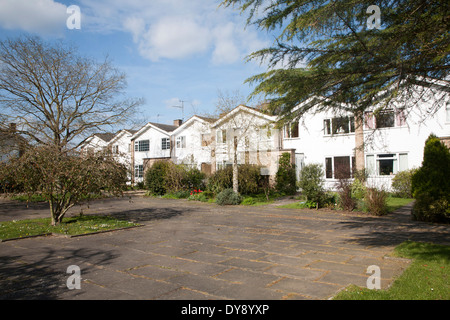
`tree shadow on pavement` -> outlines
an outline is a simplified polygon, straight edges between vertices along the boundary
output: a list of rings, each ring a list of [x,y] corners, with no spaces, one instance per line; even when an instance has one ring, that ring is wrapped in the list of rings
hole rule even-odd
[[[111,251],[88,249],[90,248],[54,250],[47,248],[38,253],[38,258],[32,262],[28,262],[30,257],[17,255],[2,255],[0,259],[0,300],[53,300],[58,298],[62,294],[68,291],[67,280],[72,274],[67,272],[67,268],[71,265],[78,265],[83,268],[83,273],[88,272],[92,265],[103,265],[108,264],[118,256]]]
[[[338,228],[354,230],[351,239],[347,239],[345,242],[359,244],[365,246],[395,246],[400,244],[405,241],[428,242],[440,244],[450,245],[450,225],[434,224],[409,220],[398,220],[387,217],[378,218],[362,217],[354,217],[353,219],[340,222]]]

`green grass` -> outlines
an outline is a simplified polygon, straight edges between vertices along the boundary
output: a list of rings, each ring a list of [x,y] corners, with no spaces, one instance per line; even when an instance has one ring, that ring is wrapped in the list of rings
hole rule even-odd
[[[398,246],[395,250],[394,255],[398,257],[413,259],[412,263],[408,267],[399,278],[397,278],[389,289],[385,290],[371,290],[352,285],[341,292],[333,299],[338,300],[450,300],[450,246],[437,245],[428,243],[409,242],[409,241]],[[383,271],[381,268],[381,277],[383,277]]]
[[[388,213],[390,213],[414,201],[414,199],[409,199],[392,197],[388,197],[387,201]],[[307,208],[307,207],[304,202],[306,201],[300,201],[298,202],[297,202],[280,206],[278,207],[283,208],[299,209],[303,209]]]
[[[52,233],[68,235],[80,235],[103,231],[118,229],[126,227],[137,226],[138,224],[126,221],[114,219],[114,218],[106,216],[84,215],[73,217],[65,218],[61,224],[57,226],[51,226],[51,222],[50,218],[34,219],[29,220],[9,221],[0,223],[0,239],[5,240],[9,239],[29,237]]]
[[[402,198],[392,197],[388,197],[387,202],[388,212],[392,212],[406,205],[407,205],[413,201],[415,200],[413,199]]]

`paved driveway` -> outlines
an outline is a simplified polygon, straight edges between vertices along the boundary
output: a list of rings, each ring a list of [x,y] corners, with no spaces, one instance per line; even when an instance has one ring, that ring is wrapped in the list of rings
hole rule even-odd
[[[372,265],[380,266],[382,287],[386,287],[408,264],[407,260],[386,257],[394,247],[406,239],[450,244],[449,227],[416,222],[409,220],[408,207],[384,218],[284,209],[274,206],[252,207],[237,206],[225,207],[181,200],[169,200],[134,197],[99,201],[83,207],[84,213],[106,213],[141,222],[144,226],[137,228],[94,235],[69,238],[54,236],[0,242],[0,299],[150,299],[173,300],[241,299],[245,300],[328,299],[349,284],[365,286],[368,278],[367,268]],[[0,220],[43,215],[48,214],[45,207],[29,208],[0,204]],[[66,283],[68,277],[67,268],[72,265],[79,266],[81,274],[81,289],[68,290]],[[82,207],[77,207],[71,213],[76,214]]]

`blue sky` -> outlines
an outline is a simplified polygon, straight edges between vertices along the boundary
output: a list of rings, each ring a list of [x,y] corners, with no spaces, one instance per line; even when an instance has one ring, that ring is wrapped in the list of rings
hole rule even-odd
[[[61,38],[76,45],[79,49],[79,53],[101,61],[107,54],[116,66],[127,74],[128,86],[127,94],[131,97],[144,98],[145,102],[140,111],[141,117],[146,121],[157,121],[170,124],[175,119],[181,118],[182,110],[171,106],[181,105],[180,100],[184,100],[184,114],[185,120],[194,114],[213,113],[218,97],[218,90],[229,95],[238,90],[245,98],[252,91],[250,86],[243,82],[249,77],[264,71],[264,67],[254,62],[245,62],[247,54],[271,45],[272,37],[246,25],[246,16],[239,13],[237,9],[218,7],[221,1],[211,0],[71,0],[0,0],[0,39],[25,34],[36,34],[47,40]],[[66,23],[70,15],[66,12],[69,5],[79,6],[81,14],[81,29],[68,30]]]

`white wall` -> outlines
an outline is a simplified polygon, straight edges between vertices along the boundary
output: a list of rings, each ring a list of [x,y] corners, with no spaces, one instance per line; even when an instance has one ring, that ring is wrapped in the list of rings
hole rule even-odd
[[[193,118],[191,121],[186,122],[179,130],[177,129],[172,136],[172,140],[174,147],[174,162],[178,164],[185,164],[194,166],[201,170],[201,163],[211,163],[211,149],[213,146],[213,141],[212,141],[210,124],[208,122]],[[185,147],[183,148],[177,145],[177,137],[185,137]],[[209,145],[202,146],[202,135],[209,137],[210,141]]]
[[[402,165],[407,158],[407,169],[420,167],[423,160],[423,148],[426,140],[432,132],[439,137],[450,136],[450,123],[446,118],[446,108],[442,107],[433,115],[427,117],[423,112],[430,106],[424,103],[417,108],[411,108],[405,123],[401,127],[383,128],[373,130],[366,127],[364,131],[365,145],[366,169],[369,165],[366,160],[373,160],[376,167],[376,160],[379,155],[395,154],[397,170],[399,163],[399,156],[402,155]],[[355,138],[355,133],[339,134],[330,136],[324,134],[324,120],[334,116],[329,112],[323,112],[315,115],[311,113],[306,115],[300,120],[299,137],[290,139],[286,137],[283,141],[283,148],[294,148],[298,154],[304,154],[304,164],[318,163],[322,164],[325,171],[325,159],[329,157],[354,156]],[[392,179],[395,175],[379,175],[377,171],[368,178],[368,184],[390,189]],[[326,187],[332,190],[337,180],[333,179],[326,179]]]
[[[134,153],[134,166],[144,165],[144,159],[155,158],[168,158],[171,156],[170,149],[164,150],[162,148],[162,138],[169,138],[170,140],[170,135],[159,129],[152,126],[148,126],[146,131],[145,130],[131,142]],[[135,143],[139,141],[143,141],[145,140],[149,140],[149,151],[135,151]],[[143,181],[143,178],[135,178],[135,182]]]

